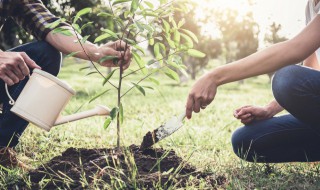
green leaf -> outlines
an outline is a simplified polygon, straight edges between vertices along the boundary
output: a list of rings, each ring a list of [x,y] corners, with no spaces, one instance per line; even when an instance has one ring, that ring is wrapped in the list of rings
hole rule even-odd
[[[139,85],[135,83],[131,82],[145,97],[146,94],[144,88]]]
[[[184,18],[183,19],[179,21],[178,26],[178,28],[181,28],[186,22]]]
[[[79,25],[74,23],[73,22],[72,26],[75,31],[80,34],[81,34],[81,30]]]
[[[81,40],[82,45],[83,44],[87,42],[87,41],[90,36],[91,35],[86,35],[88,36],[84,36]]]
[[[175,30],[174,33],[174,42],[178,44],[180,43],[181,36],[179,31],[177,30]]]
[[[87,67],[83,67],[79,69],[79,71],[86,70],[86,69],[90,69],[92,67],[90,66],[85,66]]]
[[[66,36],[72,36],[73,34],[69,29],[63,28],[57,28],[53,30],[54,35],[55,34],[58,33],[62,34]]]
[[[110,126],[112,119],[111,117],[107,117],[104,123],[104,129],[106,129]]]
[[[144,52],[143,48],[138,45],[133,45],[134,48],[139,51],[143,54],[145,55],[145,50]]]
[[[103,95],[109,91],[111,90],[109,89],[108,89],[104,91],[94,96],[94,97],[90,99],[89,103],[93,102],[95,100]]]
[[[92,8],[85,8],[81,10],[76,14],[76,15],[74,19],[73,23],[76,23],[80,17],[84,15],[92,12]]]
[[[159,42],[160,49],[164,55],[166,52],[166,48],[164,44]]]
[[[154,45],[154,53],[156,58],[159,57],[160,51],[160,46],[158,42]]]
[[[101,58],[98,62],[98,63],[102,63],[106,61],[117,59],[119,58],[116,56],[111,56],[107,55],[109,56],[105,56]]]
[[[133,13],[136,11],[139,5],[139,0],[132,0],[130,12]]]
[[[51,29],[53,29],[57,27],[57,25],[58,27],[61,22],[65,22],[65,19],[59,19],[57,20],[52,23],[48,24],[48,27]]]
[[[102,29],[102,31],[107,33],[111,35],[112,37],[117,38],[118,38],[117,34],[112,31],[108,29]]]
[[[91,72],[85,75],[87,76],[98,73],[97,71],[92,71],[94,72]]]
[[[188,49],[187,53],[189,53],[187,54],[193,57],[202,58],[203,58],[207,55],[197,50],[193,49]]]
[[[151,9],[155,8],[154,7],[153,3],[147,1],[143,2]]]
[[[136,23],[135,21],[135,24],[138,28],[140,32],[143,32],[145,28],[142,23],[141,23],[137,21]]]
[[[170,78],[179,82],[180,82],[180,78],[178,74],[174,71],[168,68],[167,69],[165,72],[166,75]]]
[[[189,36],[197,43],[199,43],[199,41],[197,37],[194,33],[190,31],[185,29],[180,29]]]
[[[115,107],[111,110],[110,115],[110,116],[112,120],[116,118],[118,111],[119,113],[119,108],[117,107]]]
[[[143,86],[143,88],[148,88],[146,89],[154,90],[154,88],[149,86]]]
[[[115,0],[112,4],[113,6],[118,4],[128,2],[132,0]]]
[[[153,39],[155,38],[151,38],[150,40],[149,38],[149,45],[152,45],[150,46],[154,45],[155,40]]]
[[[174,49],[175,47],[176,49],[175,43],[169,38],[171,37],[166,37],[166,39],[170,47]]]
[[[83,52],[81,51],[76,51],[78,52],[73,52],[69,54],[64,58],[67,58],[72,57],[78,53]]]
[[[181,37],[186,41],[186,46],[189,48],[193,48],[194,45],[192,40],[188,35],[181,33]]]
[[[82,30],[92,25],[93,23],[94,22],[89,22],[85,24],[81,27],[81,31]]]
[[[155,84],[158,85],[160,85],[160,82],[157,80],[151,77],[149,77],[149,80]]]
[[[145,63],[143,59],[142,59],[140,55],[133,51],[132,54],[133,57],[136,63],[137,63],[143,74],[147,74],[147,69],[145,67]]]
[[[113,75],[114,73],[117,69],[115,69],[111,71],[105,78],[103,82],[103,86],[108,82]]]
[[[170,25],[167,21],[163,19],[162,21],[163,21],[164,28],[166,33],[168,34],[170,31]]]
[[[97,14],[97,16],[106,17],[113,17],[113,14],[105,12],[101,12]]]
[[[119,112],[119,118],[121,125],[123,122],[123,108],[122,103],[120,103]]]
[[[94,42],[95,43],[99,42],[103,40],[111,37],[111,35],[107,33],[103,34],[97,37]]]

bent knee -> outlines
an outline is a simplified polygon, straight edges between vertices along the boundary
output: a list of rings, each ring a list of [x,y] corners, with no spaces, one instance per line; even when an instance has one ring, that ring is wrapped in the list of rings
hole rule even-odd
[[[40,66],[42,66],[45,71],[50,73],[51,74],[57,76],[60,70],[62,59],[62,54],[54,47],[48,43],[43,41],[41,42],[39,42],[38,47],[41,52],[42,60],[42,62]]]
[[[234,153],[240,158],[243,160],[250,162],[256,162],[257,159],[256,150],[257,147],[253,144],[254,142],[255,137],[253,131],[251,132],[249,131],[251,127],[249,126],[246,126],[239,128],[232,134],[231,141]]]

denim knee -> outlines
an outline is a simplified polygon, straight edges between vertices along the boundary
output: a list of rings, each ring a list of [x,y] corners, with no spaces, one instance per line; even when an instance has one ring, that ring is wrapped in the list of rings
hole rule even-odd
[[[299,83],[303,83],[300,76],[304,72],[301,72],[301,66],[293,65],[291,65],[283,68],[277,71],[274,76],[272,82],[272,88],[273,94],[278,103],[285,108],[287,108],[289,103],[290,104],[291,104],[295,102],[296,98],[300,96],[301,92],[302,94],[304,90]]]
[[[48,43],[43,41],[39,42],[38,41],[37,47],[39,50],[38,55],[41,56],[41,60],[38,64],[47,72],[55,76],[57,76],[60,70],[62,60],[62,56],[60,52],[58,50]]]
[[[248,137],[248,133],[246,131],[247,126],[246,126],[239,128],[232,134],[231,141],[234,153],[240,158],[246,161],[253,162],[254,162],[254,152],[251,150],[252,140],[253,142],[252,138]]]

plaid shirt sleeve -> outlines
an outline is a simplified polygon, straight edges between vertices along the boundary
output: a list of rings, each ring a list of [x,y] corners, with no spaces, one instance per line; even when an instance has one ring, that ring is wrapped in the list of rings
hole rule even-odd
[[[9,0],[7,5],[8,15],[9,16],[14,19],[14,21],[22,27],[29,33],[33,35],[37,40],[44,40],[46,36],[49,32],[53,30],[53,28],[49,28],[50,24],[60,19],[52,14],[43,4],[41,0]],[[68,23],[61,23],[55,27],[68,26]]]

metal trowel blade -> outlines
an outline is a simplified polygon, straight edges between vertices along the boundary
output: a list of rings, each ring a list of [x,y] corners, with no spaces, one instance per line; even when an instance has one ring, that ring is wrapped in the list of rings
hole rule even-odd
[[[143,150],[150,147],[154,144],[165,138],[169,136],[175,132],[183,126],[183,119],[186,117],[185,112],[176,117],[176,116],[173,117],[164,124],[159,127],[151,132],[148,132],[144,137],[140,147],[140,150]]]

